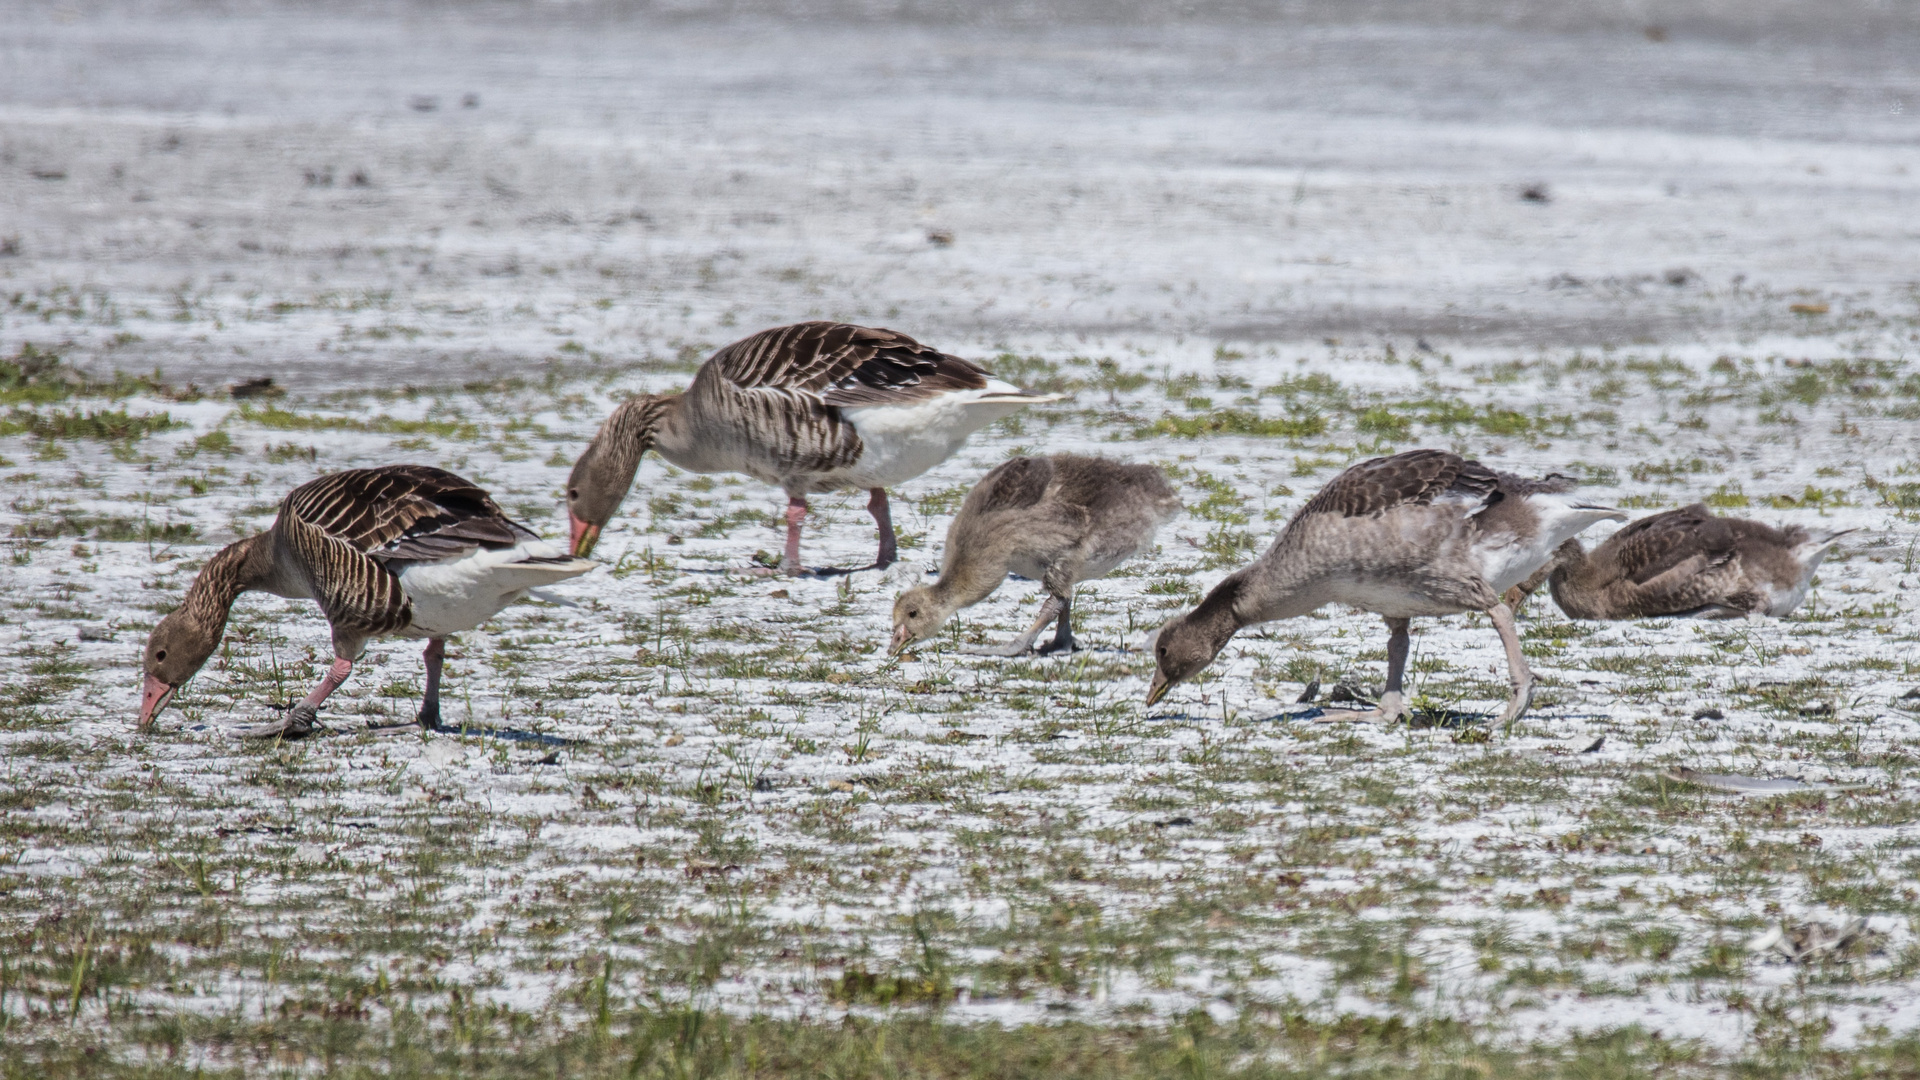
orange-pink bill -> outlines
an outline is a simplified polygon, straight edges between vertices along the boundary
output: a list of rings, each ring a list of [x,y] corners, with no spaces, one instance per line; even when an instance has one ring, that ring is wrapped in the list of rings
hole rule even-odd
[[[153,675],[148,675],[145,679],[139,725],[143,728],[149,726],[169,701],[176,688]]]

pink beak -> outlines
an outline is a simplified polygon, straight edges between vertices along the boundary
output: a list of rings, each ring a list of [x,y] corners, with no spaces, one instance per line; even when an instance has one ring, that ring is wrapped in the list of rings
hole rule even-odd
[[[148,675],[144,683],[142,704],[138,726],[142,729],[148,728],[170,699],[176,688],[153,675]]]
[[[912,642],[911,633],[907,626],[903,624],[894,630],[890,643],[889,654],[893,656],[899,655]]]
[[[592,525],[570,514],[571,538],[571,548],[573,556],[577,558],[584,558],[588,556],[598,540],[602,526]]]

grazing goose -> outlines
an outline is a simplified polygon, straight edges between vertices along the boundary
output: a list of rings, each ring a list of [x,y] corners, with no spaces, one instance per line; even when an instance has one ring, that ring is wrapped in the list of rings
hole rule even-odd
[[[1589,552],[1575,539],[1569,539],[1556,550],[1551,562],[1516,588],[1522,599],[1547,578],[1555,602],[1570,617],[1578,619],[1632,619],[1663,616],[1730,618],[1751,615],[1786,616],[1803,601],[1817,568],[1835,543],[1854,529],[1811,532],[1797,525],[1777,528],[1756,521],[1716,516],[1702,503],[1632,521]]]
[[[181,606],[158,624],[147,642],[140,726],[144,729],[216,649],[238,594],[255,589],[288,598],[315,598],[331,625],[335,660],[319,685],[278,722],[248,729],[247,735],[299,737],[314,729],[317,709],[350,674],[368,639],[377,636],[425,637],[426,687],[418,718],[425,727],[439,725],[438,693],[446,637],[480,625],[533,588],[584,574],[596,564],[573,557],[507,517],[484,490],[453,474],[427,466],[403,465],[335,472],[304,484],[288,493],[272,526],[265,532],[229,545],[211,557],[189,588]]]
[[[1389,631],[1387,684],[1378,711],[1368,715],[1391,721],[1405,712],[1402,680],[1409,649],[1409,618],[1477,610],[1488,613],[1505,647],[1513,691],[1500,723],[1512,724],[1530,704],[1533,684],[1503,592],[1530,576],[1566,540],[1598,520],[1625,518],[1618,510],[1577,502],[1566,494],[1572,481],[1558,476],[1535,480],[1498,472],[1448,451],[1418,450],[1360,463],[1345,470],[1304,505],[1257,562],[1227,577],[1192,611],[1165,624],[1154,640],[1156,671],[1146,700],[1154,704],[1175,684],[1203,670],[1242,626],[1306,614],[1328,603],[1342,603],[1383,615]]]
[[[637,395],[617,407],[573,467],[567,490],[574,555],[587,556],[631,486],[642,456],[650,448],[679,468],[701,473],[738,472],[786,489],[788,531],[781,569],[800,575],[799,541],[809,493],[865,487],[880,536],[875,568],[886,568],[897,558],[886,488],[918,476],[952,455],[973,432],[1030,404],[1057,400],[1058,395],[1033,395],[1002,381],[974,363],[935,350],[895,331],[817,320],[765,330],[725,347],[704,362],[685,393]]]
[[[1006,645],[966,650],[982,654],[1013,656],[1025,653],[1046,624],[1056,623],[1055,635],[1040,653],[1074,649],[1070,603],[1076,583],[1101,577],[1148,545],[1157,529],[1181,508],[1176,492],[1159,468],[1068,454],[1014,458],[992,469],[969,493],[949,529],[940,577],[936,584],[908,589],[895,603],[891,652],[896,655],[914,642],[932,635],[954,612],[987,598],[1011,572],[1042,582],[1049,594],[1030,630]]]

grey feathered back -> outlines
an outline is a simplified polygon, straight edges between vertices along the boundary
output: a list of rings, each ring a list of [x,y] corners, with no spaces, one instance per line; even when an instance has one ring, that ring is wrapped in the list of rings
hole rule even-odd
[[[941,576],[991,576],[995,584],[1012,568],[1039,567],[1048,587],[1063,595],[1089,569],[1103,573],[1148,542],[1158,526],[1180,510],[1178,494],[1159,468],[1073,454],[1013,458],[990,471],[969,493],[948,532]]]

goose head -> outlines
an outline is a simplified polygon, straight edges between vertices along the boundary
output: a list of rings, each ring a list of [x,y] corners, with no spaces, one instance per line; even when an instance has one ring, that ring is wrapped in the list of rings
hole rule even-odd
[[[202,667],[218,646],[225,619],[211,623],[194,608],[182,607],[161,620],[150,635],[146,647],[143,665],[145,676],[139,722],[141,728],[148,727],[169,702],[178,689]]]
[[[1175,685],[1191,678],[1209,665],[1224,645],[1226,640],[1215,641],[1215,634],[1189,616],[1179,616],[1165,624],[1156,635],[1153,646],[1155,671],[1146,699],[1148,706],[1156,704]]]
[[[1235,579],[1229,578],[1192,611],[1169,621],[1153,636],[1151,645],[1155,662],[1155,671],[1146,700],[1149,706],[1155,704],[1175,685],[1191,678],[1207,667],[1242,625],[1232,611],[1239,587]]]
[[[579,559],[589,556],[603,529],[619,508],[631,486],[644,453],[653,445],[655,431],[671,402],[678,396],[638,395],[617,407],[573,466],[566,490],[570,522],[572,554]]]
[[[1145,701],[1149,706],[1156,704],[1176,684],[1191,678],[1209,665],[1244,623],[1235,611],[1247,587],[1246,570],[1229,576],[1214,587],[1196,608],[1167,622],[1149,639],[1157,667]]]

